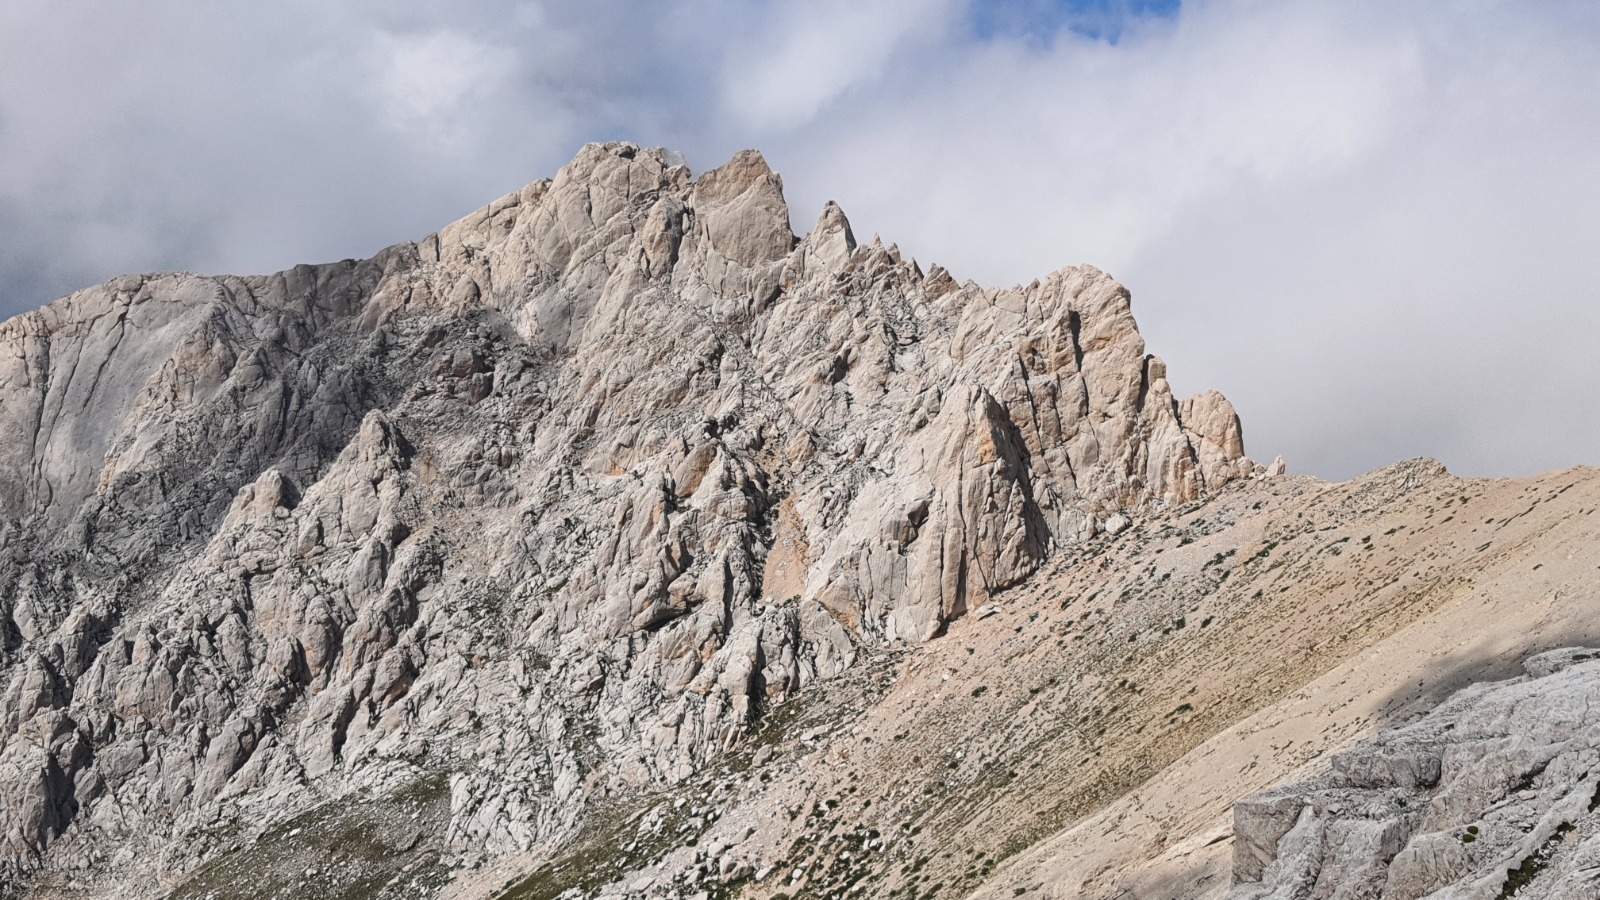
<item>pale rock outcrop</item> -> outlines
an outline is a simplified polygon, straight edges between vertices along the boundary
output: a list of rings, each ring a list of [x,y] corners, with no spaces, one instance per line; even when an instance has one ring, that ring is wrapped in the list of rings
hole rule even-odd
[[[1600,889],[1600,709],[1600,652],[1573,647],[1528,658],[1525,677],[1467,687],[1417,723],[1393,729],[1333,757],[1328,773],[1240,801],[1235,807],[1234,900],[1369,897],[1396,900],[1534,897],[1562,900],[1593,897]]]
[[[426,238],[373,257],[252,278],[165,275],[116,279],[0,326],[0,459],[0,884],[14,891],[39,874],[78,869],[146,885],[191,869],[221,845],[184,841],[227,820],[268,824],[317,802],[430,771],[449,772],[447,842],[462,859],[556,846],[581,818],[587,800],[630,786],[682,779],[735,743],[768,708],[850,667],[864,647],[923,641],[1035,570],[1050,551],[1261,472],[1244,455],[1237,416],[1217,393],[1178,402],[1136,330],[1126,289],[1092,267],[1067,268],[1024,287],[991,291],[921,267],[878,242],[858,247],[842,211],[831,203],[805,238],[793,235],[779,177],[752,151],[696,179],[661,151],[611,143],[586,147],[566,168]],[[109,863],[94,847],[138,848]]]

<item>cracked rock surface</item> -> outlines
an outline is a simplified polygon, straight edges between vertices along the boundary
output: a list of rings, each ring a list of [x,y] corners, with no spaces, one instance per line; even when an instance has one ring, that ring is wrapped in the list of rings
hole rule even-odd
[[[1331,770],[1316,778],[1249,797],[1236,804],[1232,900],[1309,900],[1313,898],[1382,898],[1386,900],[1505,900],[1512,897],[1570,900],[1600,896],[1600,651],[1571,648],[1537,654],[1526,661],[1527,676],[1467,687],[1417,723],[1383,733],[1331,758]]]
[[[1012,290],[988,290],[904,258],[894,246],[857,245],[842,211],[830,203],[809,235],[793,235],[779,177],[752,151],[696,178],[661,151],[591,144],[563,169],[422,240],[374,256],[260,277],[124,276],[0,325],[0,873],[0,890],[160,896],[220,855],[285,839],[296,816],[341,798],[388,805],[368,819],[329,818],[356,837],[330,846],[400,847],[417,855],[402,869],[355,851],[301,879],[307,897],[348,873],[371,896],[436,891],[442,872],[515,853],[548,852],[570,839],[591,803],[630,790],[685,782],[738,742],[770,711],[882,649],[923,644],[1037,570],[1051,554],[1263,472],[1244,455],[1239,420],[1221,394],[1175,399],[1160,360],[1146,353],[1123,287],[1093,267],[1068,268]]]

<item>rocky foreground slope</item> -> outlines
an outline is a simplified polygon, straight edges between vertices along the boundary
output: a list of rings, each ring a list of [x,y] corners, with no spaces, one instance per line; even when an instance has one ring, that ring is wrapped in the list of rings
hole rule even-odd
[[[1006,291],[985,290],[856,239],[834,205],[803,238],[792,234],[779,180],[753,152],[696,178],[656,150],[592,144],[563,170],[423,240],[355,261],[255,278],[121,278],[0,326],[0,435],[0,498],[0,893],[42,896],[663,898],[1222,897],[1240,848],[1285,859],[1267,830],[1235,843],[1232,804],[1287,777],[1316,777],[1329,753],[1424,712],[1462,683],[1508,674],[1532,651],[1600,640],[1600,476],[1586,469],[1519,481],[1461,481],[1431,461],[1410,461],[1339,486],[1264,469],[1244,457],[1238,418],[1218,393],[1178,401],[1137,333],[1123,287],[1085,266]]]
[[[1236,806],[1235,888],[1229,900],[1307,897],[1381,897],[1391,900],[1539,897],[1548,900],[1584,900],[1600,893],[1600,651],[1567,648],[1529,658],[1525,678],[1468,687],[1417,723],[1388,732],[1332,757],[1330,772],[1315,779],[1250,798]]]

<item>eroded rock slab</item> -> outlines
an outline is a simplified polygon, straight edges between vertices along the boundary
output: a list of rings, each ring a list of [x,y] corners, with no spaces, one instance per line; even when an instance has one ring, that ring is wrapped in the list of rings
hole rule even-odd
[[[1235,806],[1234,885],[1230,900],[1372,897],[1387,900],[1502,900],[1513,897],[1576,900],[1600,895],[1600,651],[1572,648],[1529,657],[1525,677],[1467,687],[1418,723],[1386,732],[1334,757],[1326,775],[1242,800]]]

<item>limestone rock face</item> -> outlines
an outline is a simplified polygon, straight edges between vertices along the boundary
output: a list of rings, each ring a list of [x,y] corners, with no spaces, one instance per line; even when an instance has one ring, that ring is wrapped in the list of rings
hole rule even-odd
[[[1388,731],[1332,758],[1331,771],[1316,778],[1245,799],[1235,806],[1234,886],[1230,900],[1367,897],[1395,900],[1532,897],[1576,900],[1600,893],[1600,652],[1574,648],[1543,653],[1526,661],[1527,677],[1468,687],[1416,724]]]
[[[842,211],[831,203],[810,235],[793,235],[779,177],[752,151],[697,179],[659,150],[592,144],[560,171],[422,240],[373,257],[252,278],[169,275],[119,278],[0,325],[0,736],[0,894],[61,871],[152,886],[228,849],[217,822],[272,823],[324,799],[450,774],[447,843],[463,860],[552,846],[570,832],[589,800],[633,786],[682,780],[731,745],[769,708],[850,667],[864,648],[922,641],[1031,573],[1051,550],[1264,471],[1244,456],[1238,417],[1219,393],[1178,401],[1137,331],[1125,288],[1092,267],[1069,268],[1013,290],[984,289],[905,259],[895,247],[857,245]]]

